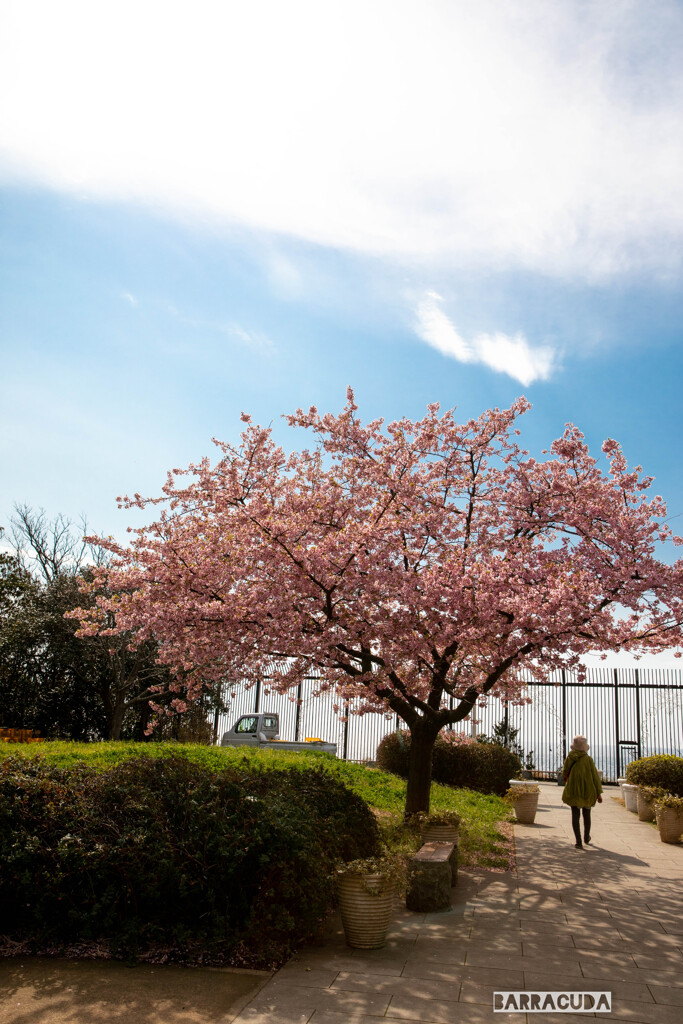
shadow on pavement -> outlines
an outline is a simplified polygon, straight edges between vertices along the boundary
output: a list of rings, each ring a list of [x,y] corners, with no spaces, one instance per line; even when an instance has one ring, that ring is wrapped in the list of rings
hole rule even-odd
[[[130,968],[117,961],[76,961],[41,958],[19,957],[0,961],[0,1024],[214,1024],[232,1018],[250,1001],[271,976],[269,972],[243,971],[227,968],[191,968],[146,964]]]

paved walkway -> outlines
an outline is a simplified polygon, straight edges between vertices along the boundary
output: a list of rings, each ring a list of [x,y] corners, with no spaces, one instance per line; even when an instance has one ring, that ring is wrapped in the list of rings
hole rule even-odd
[[[493,991],[611,991],[613,1019],[642,1024],[681,1024],[683,1017],[683,845],[662,845],[657,831],[616,803],[609,788],[594,814],[594,846],[575,851],[569,811],[560,804],[561,788],[544,783],[535,825],[515,827],[518,869],[514,874],[461,872],[450,912],[422,915],[397,908],[386,948],[374,951],[351,950],[346,946],[338,917],[332,921],[323,945],[306,949],[274,976],[261,972],[141,966],[132,971],[119,963],[10,959],[0,963],[0,1024],[377,1024],[381,1021],[445,1024],[513,1021],[517,1024],[585,1024],[588,1014],[493,1013]]]
[[[374,951],[351,950],[347,947],[337,918],[321,946],[306,949],[272,978],[233,1021],[239,1024],[377,1024],[380,1020],[432,1022],[443,1024],[513,1021],[522,1024],[576,1024],[594,1015],[563,1013],[493,1013],[492,991],[611,991],[613,1013],[597,1015],[644,1024],[682,1024],[683,1013],[683,845],[662,845],[657,831],[615,802],[616,788],[607,788],[604,800],[593,812],[593,846],[575,851],[569,810],[561,805],[561,788],[544,783],[534,826],[516,826],[517,874],[461,873],[451,912],[421,915],[397,909],[386,948]]]

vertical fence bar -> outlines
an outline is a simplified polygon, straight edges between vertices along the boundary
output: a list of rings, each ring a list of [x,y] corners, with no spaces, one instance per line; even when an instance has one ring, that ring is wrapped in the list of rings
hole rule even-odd
[[[300,680],[297,686],[297,699],[295,717],[295,741],[299,742],[300,738],[301,709],[302,693],[302,684]]]
[[[641,716],[640,695],[640,688],[639,669],[635,668],[635,692],[636,714],[637,755],[639,760],[642,756]]]
[[[561,672],[562,700],[562,755],[563,765],[567,755],[567,693],[566,672],[563,668]]]
[[[619,683],[618,668],[613,668],[614,694],[614,713],[615,735],[615,754],[616,774],[618,780],[621,776],[620,730],[619,715]]]
[[[350,709],[348,699],[345,703],[345,720],[343,724],[343,759],[348,761],[348,751],[349,713]]]
[[[254,713],[258,714],[260,710],[261,694],[261,682],[260,678],[256,681],[255,690]]]

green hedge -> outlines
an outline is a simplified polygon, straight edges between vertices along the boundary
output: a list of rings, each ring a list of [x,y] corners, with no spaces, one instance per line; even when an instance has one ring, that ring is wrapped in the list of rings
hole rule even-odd
[[[509,787],[509,779],[521,774],[522,766],[517,755],[498,745],[485,743],[452,743],[439,736],[434,745],[432,776],[435,781],[456,787],[463,787],[484,793],[503,795]],[[379,767],[407,779],[410,748],[410,732],[398,731],[385,736],[378,746],[376,758]]]
[[[317,928],[334,898],[332,873],[337,860],[375,855],[379,841],[376,819],[364,801],[320,768],[310,764],[288,771],[251,770],[248,761],[216,772],[178,756],[130,759],[104,771],[81,765],[62,769],[38,759],[11,757],[0,763],[0,899],[3,935],[21,941],[32,939],[35,948],[76,942],[105,941],[115,955],[133,956],[143,950],[164,945],[191,953],[192,949],[213,950],[217,957],[239,959],[242,949],[252,965],[277,963]]]
[[[683,758],[677,756],[660,754],[643,758],[633,761],[626,767],[625,776],[629,783],[662,789],[676,796],[683,796]]]

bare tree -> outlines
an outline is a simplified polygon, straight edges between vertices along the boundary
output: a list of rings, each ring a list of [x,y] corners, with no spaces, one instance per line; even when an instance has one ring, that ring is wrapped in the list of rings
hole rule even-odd
[[[107,553],[100,547],[85,540],[88,533],[87,519],[83,514],[77,523],[61,514],[49,519],[44,509],[35,510],[27,504],[15,504],[11,524],[11,538],[16,555],[24,568],[33,573],[37,571],[48,584],[61,574],[74,575],[87,566],[106,564]]]
[[[21,680],[17,669],[0,680],[0,694],[5,698],[5,715],[11,703],[25,726],[27,701],[18,702],[19,690],[32,692],[34,705],[44,708],[35,724],[50,735],[82,736],[87,732],[117,741],[122,735],[141,734],[151,718],[150,700],[170,708],[176,693],[170,686],[175,679],[167,668],[156,663],[157,645],[152,639],[131,646],[132,635],[78,637],[78,622],[69,613],[92,599],[81,591],[82,582],[92,579],[93,568],[107,566],[108,552],[85,539],[89,529],[84,515],[76,522],[61,514],[50,519],[44,510],[17,504],[11,522],[11,543],[15,553],[4,557],[16,567],[33,583],[12,621],[13,648],[23,667]],[[207,687],[207,713],[220,702],[219,690]],[[10,625],[8,616],[0,624],[0,654],[5,633],[9,638]],[[115,615],[111,612],[107,626],[115,626]],[[85,721],[92,721],[92,729],[86,729]]]

